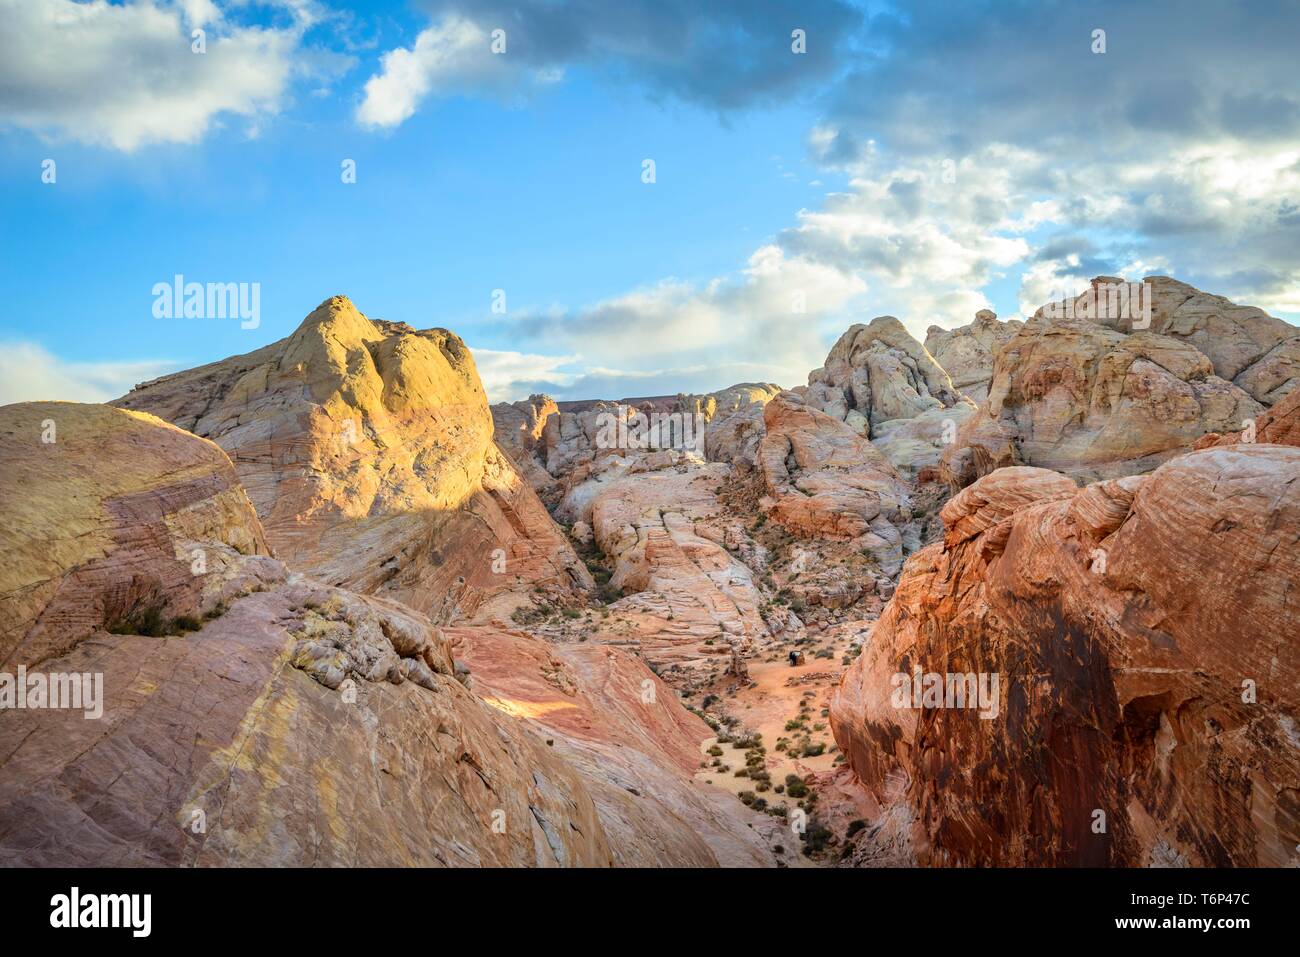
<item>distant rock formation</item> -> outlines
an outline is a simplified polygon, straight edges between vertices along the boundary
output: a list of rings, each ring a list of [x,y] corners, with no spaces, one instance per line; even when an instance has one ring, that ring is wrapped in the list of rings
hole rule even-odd
[[[743,540],[743,529],[723,515],[717,494],[730,477],[726,465],[699,463],[689,466],[630,472],[600,485],[591,502],[590,513],[595,541],[615,569],[609,584],[626,595],[609,606],[610,613],[627,626],[622,635],[636,641],[642,655],[656,666],[669,664],[694,665],[728,651],[731,646],[747,646],[768,632],[759,609],[761,600],[750,569],[727,549]]]
[[[913,418],[927,411],[952,407],[960,399],[949,376],[922,344],[910,335],[899,320],[891,316],[881,316],[866,324],[856,324],[843,334],[832,348],[823,367],[811,372],[808,377],[807,400],[810,405],[847,424],[862,436],[873,437],[876,426],[889,420]]]
[[[1255,307],[1237,305],[1224,297],[1200,291],[1193,286],[1165,276],[1150,276],[1142,281],[1151,289],[1152,306],[1149,331],[1186,343],[1210,359],[1216,375],[1235,384],[1264,406],[1276,403],[1300,383],[1300,329]],[[1104,314],[1092,320],[1122,332],[1133,332],[1133,317]],[[1092,281],[1095,289],[1123,281],[1114,277],[1099,277]]]
[[[788,391],[771,400],[765,408],[766,432],[757,455],[766,497],[764,505],[768,517],[801,537],[858,540],[889,574],[896,574],[903,559],[903,530],[912,520],[909,490],[884,455],[848,424],[817,409],[796,394]]]
[[[996,354],[989,397],[962,427],[955,442],[941,455],[940,472],[953,488],[962,487],[996,467],[1020,463],[1049,468],[1086,480],[1147,472],[1172,457],[1186,451],[1206,432],[1224,432],[1259,414],[1264,407],[1241,388],[1216,373],[1213,362],[1192,345],[1190,336],[1170,337],[1151,330],[1120,332],[1087,317],[1051,317],[1040,310]]]
[[[560,412],[551,396],[536,394],[527,399],[510,403],[499,403],[491,406],[496,441],[501,450],[507,453],[518,470],[545,502],[556,485],[555,479],[544,469],[545,455],[544,431],[547,420]]]
[[[912,480],[924,469],[936,468],[942,448],[953,441],[958,427],[974,413],[974,403],[959,394],[948,374],[920,342],[913,338],[895,317],[883,315],[866,324],[854,324],[833,346],[823,367],[809,373],[807,388],[799,390],[808,405],[842,422],[872,442],[902,474]]]
[[[978,311],[970,325],[947,330],[932,325],[927,332],[925,347],[939,365],[950,375],[954,387],[977,404],[983,402],[987,397],[993,373],[994,357],[999,349],[1022,328],[1023,322],[1019,320],[1000,322],[991,310],[983,309]]]
[[[912,557],[862,656],[851,666],[830,708],[834,736],[890,827],[860,838],[847,860],[879,859],[873,841],[891,839],[890,853],[922,865],[974,866],[1121,865],[1277,866],[1296,863],[1300,826],[1300,757],[1294,720],[1300,702],[1296,622],[1300,620],[1300,556],[1293,539],[1300,522],[1300,449],[1275,445],[1237,445],[1180,455],[1151,473],[1077,487],[1061,474],[1034,468],[1001,468],[967,487],[942,509],[946,537]],[[918,709],[898,678],[997,675],[1001,686],[991,716],[942,693]],[[1187,346],[1169,344],[1165,356],[1182,356]]]
[[[324,301],[291,336],[256,351],[143,384],[114,404],[149,412],[217,443],[229,454],[277,554],[292,566],[331,584],[395,598],[442,621],[475,614],[487,617],[509,611],[521,582],[569,602],[594,583],[532,489],[493,442],[493,421],[469,349],[451,332],[367,319],[345,296]]]
[[[761,406],[781,390],[771,383],[740,383],[712,393],[615,402],[606,400],[558,405],[548,397],[536,395],[525,401],[492,405],[498,440],[547,502],[553,505],[575,485],[612,465],[598,460],[611,456],[622,459],[682,447],[681,416],[697,416],[704,425],[703,438],[691,451],[708,460],[728,462],[748,456],[750,465],[757,440],[751,425],[757,418],[761,427]],[[623,420],[648,441],[647,448],[601,446],[602,426],[613,417]],[[646,425],[635,423],[638,414],[649,417]],[[657,429],[649,426],[650,420],[662,422]],[[613,463],[612,467],[623,468],[629,463]]]

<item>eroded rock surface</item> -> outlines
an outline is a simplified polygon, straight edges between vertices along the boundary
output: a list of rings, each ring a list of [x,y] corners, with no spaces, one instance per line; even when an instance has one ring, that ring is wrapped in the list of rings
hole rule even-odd
[[[982,402],[987,398],[993,375],[994,358],[999,349],[1023,327],[1023,322],[1019,320],[1001,322],[991,310],[981,309],[970,325],[947,330],[934,325],[928,329],[924,347],[952,379],[953,387],[976,403]]]
[[[891,316],[882,316],[867,324],[856,324],[843,334],[832,348],[823,367],[809,373],[806,397],[808,404],[847,424],[857,433],[870,437],[878,424],[891,420],[912,418],[929,410],[951,407],[960,399],[949,376],[922,344],[910,335],[899,320]]]
[[[961,428],[956,442],[941,455],[940,470],[952,487],[961,487],[999,466],[1020,463],[1054,469],[1087,480],[1145,472],[1187,449],[1207,431],[1227,431],[1264,408],[1243,390],[1216,374],[1210,359],[1185,342],[1150,331],[1122,333],[1086,318],[1050,318],[1040,315],[1032,319],[997,353],[989,397]]]
[[[271,557],[265,535],[226,455],[213,443],[196,438],[148,414],[73,403],[41,402],[0,407],[0,443],[4,466],[0,471],[0,548],[6,557],[0,568],[0,667],[10,670],[17,664],[35,664],[64,653],[95,632],[126,629],[160,632],[177,620],[198,621],[244,593],[284,578],[284,568]]]
[[[1002,469],[978,480],[943,507],[947,537],[912,557],[862,656],[850,669],[831,707],[832,729],[854,772],[880,808],[879,826],[859,838],[849,859],[865,863],[884,858],[927,865],[1145,865],[1268,866],[1295,864],[1300,833],[1300,756],[1294,720],[1299,701],[1300,557],[1300,449],[1274,445],[1238,445],[1183,454],[1148,475],[1098,482],[1077,490],[1069,479],[1044,469]],[[992,718],[971,707],[898,707],[896,674],[998,674],[1001,696]]]
[[[401,604],[302,579],[267,554],[264,531],[219,447],[144,414],[102,406],[38,403],[0,409],[0,450],[6,463],[0,525],[10,537],[0,599],[6,611],[5,670],[43,676],[102,674],[102,714],[86,718],[83,710],[7,706],[0,721],[0,863],[51,866],[219,865],[608,865],[615,860],[582,776],[525,728],[480,701],[456,679],[448,641],[426,617]],[[656,836],[627,831],[629,839],[654,842]],[[41,442],[51,421],[56,440]]]
[[[903,559],[903,532],[912,520],[910,492],[884,455],[848,424],[817,409],[793,393],[782,393],[765,407],[766,432],[759,450],[759,466],[768,498],[764,505],[768,517],[802,537],[855,540],[885,568],[896,573]]]
[[[485,628],[448,629],[457,657],[470,667],[475,688],[493,707],[531,723],[561,757],[584,776],[618,866],[772,866],[773,856],[752,825],[759,815],[739,811],[733,796],[695,783],[692,776],[700,761],[700,743],[712,734],[707,725],[681,705],[675,690],[653,675],[637,657],[624,650],[600,644],[555,645],[519,632]]]

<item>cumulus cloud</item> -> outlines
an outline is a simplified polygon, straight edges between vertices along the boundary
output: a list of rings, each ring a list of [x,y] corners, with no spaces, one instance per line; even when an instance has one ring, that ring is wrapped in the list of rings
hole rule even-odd
[[[322,16],[314,3],[288,3],[290,25],[281,28],[234,24],[211,0],[186,0],[174,3],[140,0],[119,6],[99,0],[83,4],[69,0],[0,0],[0,123],[54,138],[65,138],[130,151],[150,143],[194,143],[224,114],[245,117],[251,124],[280,110],[292,77],[300,68],[309,73],[336,72],[348,62],[323,53],[314,59],[299,49],[303,32]],[[192,52],[193,29],[206,30],[206,53]]]
[[[880,164],[882,156],[901,166],[948,161],[988,172],[1003,149],[1016,203],[1047,229],[1026,238],[1032,247],[1020,299],[1023,309],[1049,285],[1059,287],[1103,272],[1137,278],[1136,270],[1168,271],[1197,286],[1276,311],[1295,312],[1300,304],[1300,216],[1295,215],[1300,151],[1300,89],[1295,86],[1291,35],[1300,21],[1294,4],[1262,0],[1245,11],[1206,0],[1139,5],[1103,0],[1084,9],[1033,3],[974,2],[957,5],[920,0],[880,11],[868,23],[869,51],[828,97],[827,114],[809,141],[812,155],[827,166],[852,171]],[[974,251],[960,236],[982,219],[978,208],[949,208],[944,224],[965,248],[958,265]],[[1092,52],[1092,33],[1106,31],[1106,52]]]
[[[356,118],[370,127],[394,127],[410,117],[427,96],[463,93],[509,96],[558,80],[571,67],[599,71],[605,78],[641,85],[652,98],[670,97],[721,111],[776,101],[810,89],[837,72],[863,18],[846,0],[774,0],[761,4],[743,2],[699,3],[694,0],[633,0],[616,4],[601,0],[577,0],[562,5],[545,0],[435,0],[427,5],[433,18],[411,46],[395,48],[382,55],[380,70],[368,82]],[[504,31],[505,53],[493,54],[490,37],[495,29]],[[792,52],[793,31],[803,30],[804,53]]]
[[[38,344],[22,341],[0,342],[0,405],[18,402],[53,400],[84,402],[104,402],[121,396],[137,384],[177,370],[184,365],[170,360],[148,360],[113,362],[69,362],[56,357]]]
[[[480,379],[491,402],[512,401],[537,392],[548,392],[548,387],[556,389],[572,382],[576,374],[563,371],[562,367],[578,362],[579,356],[551,356],[471,347]]]
[[[801,257],[789,258],[781,248],[770,244],[755,250],[743,271],[699,284],[667,279],[582,308],[521,315],[502,330],[518,340],[541,343],[578,352],[608,380],[613,369],[629,380],[641,375],[664,383],[670,371],[688,383],[669,390],[719,388],[727,369],[743,371],[744,377],[797,385],[824,356],[824,342],[818,328],[824,317],[841,314],[849,302],[867,290],[861,277]],[[636,388],[630,380],[623,392]]]

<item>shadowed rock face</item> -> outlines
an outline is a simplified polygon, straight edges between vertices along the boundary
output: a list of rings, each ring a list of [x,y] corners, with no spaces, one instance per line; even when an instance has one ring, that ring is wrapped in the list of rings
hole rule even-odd
[[[533,492],[493,442],[493,421],[469,351],[457,337],[442,329],[422,330],[366,318],[344,297],[333,297],[315,310],[293,335],[254,352],[143,384],[115,404],[152,413],[219,444],[230,456],[278,555],[292,566],[330,583],[399,599],[444,621],[465,614],[501,612],[492,599],[522,583],[542,588],[563,602],[593,582]]]
[[[1260,414],[1254,422],[1254,435],[1247,430],[1225,434],[1209,433],[1198,440],[1195,447],[1199,449],[1216,445],[1231,445],[1245,443],[1274,444],[1300,446],[1300,390],[1293,390],[1273,407]]]
[[[943,508],[946,537],[910,559],[895,594],[831,705],[831,727],[855,774],[884,809],[888,835],[917,863],[947,865],[1280,865],[1294,862],[1300,831],[1300,756],[1294,722],[1300,699],[1298,636],[1300,561],[1300,450],[1287,446],[1241,445],[1178,456],[1152,473],[1075,488],[1067,478],[1043,469],[1001,468],[965,489]],[[1000,707],[990,720],[971,709],[894,707],[895,673],[993,673],[1000,676]],[[863,846],[853,856],[869,861],[872,848]]]
[[[1186,343],[1210,359],[1215,374],[1241,388],[1258,402],[1268,406],[1280,400],[1300,382],[1300,329],[1255,307],[1237,305],[1224,297],[1204,292],[1170,277],[1152,276],[1143,280],[1151,291],[1152,303],[1150,331]],[[1121,332],[1133,332],[1133,319],[1110,313],[1093,320]],[[1120,281],[1106,277],[1092,280],[1094,287],[1104,289],[1107,284]]]

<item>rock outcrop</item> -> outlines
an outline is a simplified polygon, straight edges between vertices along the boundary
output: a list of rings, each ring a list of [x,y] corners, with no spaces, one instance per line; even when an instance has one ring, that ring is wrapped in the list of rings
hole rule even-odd
[[[41,662],[65,653],[92,634],[129,629],[163,634],[177,622],[197,622],[240,595],[284,578],[283,565],[271,558],[265,535],[226,455],[213,443],[198,439],[147,414],[64,402],[41,402],[0,407],[0,440],[4,466],[0,471],[0,546],[5,556],[0,576],[0,669]]]
[[[521,585],[542,590],[560,601],[575,601],[594,583],[531,488],[493,441],[493,421],[469,350],[450,332],[367,319],[344,297],[332,297],[311,313],[293,335],[256,351],[143,384],[116,403],[122,407],[147,411],[217,443],[228,453],[278,556],[293,567],[328,583],[392,597],[444,621],[476,613],[486,618],[509,610]]]
[[[1196,442],[1196,449],[1218,445],[1248,444],[1255,443],[1300,446],[1300,390],[1292,390],[1274,406],[1260,414],[1257,419],[1245,422],[1243,430],[1222,435],[1215,433],[1208,433]]]
[[[551,416],[559,414],[558,406],[550,396],[535,394],[528,399],[510,403],[498,403],[491,406],[496,442],[543,500],[547,501],[556,486],[556,480],[545,470],[545,445],[543,437],[546,423]]]
[[[99,675],[99,716],[28,696],[23,710],[7,700],[0,725],[0,864],[51,866],[226,865],[574,865],[603,866],[615,860],[582,776],[520,724],[479,701],[456,678],[447,640],[424,616],[402,605],[302,579],[267,554],[266,535],[219,447],[144,414],[101,406],[41,403],[0,408],[0,454],[6,464],[0,514],[7,557],[0,595],[5,614],[3,695],[13,695],[20,668],[29,687]],[[629,836],[653,844],[655,834]]]
[[[947,537],[914,555],[861,657],[853,664],[831,706],[831,726],[850,766],[880,808],[879,827],[863,833],[847,859],[863,862],[882,858],[873,841],[889,839],[891,857],[925,865],[1123,865],[1277,866],[1296,863],[1300,829],[1300,744],[1294,718],[1300,705],[1299,582],[1300,448],[1258,444],[1206,449],[1177,457],[1150,473],[1076,487],[1067,477],[1039,468],[997,470],[960,492],[942,510]],[[911,680],[931,674],[941,682],[937,696],[910,697]],[[973,707],[977,687],[997,691]]]
[[[997,353],[989,397],[961,428],[955,443],[943,451],[939,469],[952,487],[960,488],[996,467],[1020,463],[1049,468],[1086,480],[1146,472],[1187,449],[1206,432],[1228,430],[1257,415],[1263,407],[1240,388],[1216,374],[1210,359],[1185,342],[1149,331],[1121,333],[1087,318],[1053,318],[1037,314]]]
[[[856,324],[843,334],[832,348],[823,367],[809,373],[806,397],[808,404],[847,424],[860,434],[871,438],[880,422],[912,418],[930,410],[952,407],[960,399],[949,376],[922,344],[910,335],[899,320],[891,316],[881,316],[866,324]]]
[[[767,634],[767,627],[758,608],[762,600],[749,567],[728,551],[747,539],[740,521],[724,514],[717,495],[730,476],[727,466],[711,463],[631,473],[602,485],[592,501],[590,515],[596,544],[613,565],[610,585],[625,596],[608,606],[612,620],[601,628],[607,639],[634,643],[644,658],[656,665],[696,665]]]
[[[999,349],[1022,328],[1023,322],[1016,320],[1001,322],[992,310],[982,309],[977,312],[972,324],[948,330],[935,326],[928,328],[924,347],[951,378],[953,387],[978,404],[987,398],[993,374],[994,358]]]
[[[855,539],[890,574],[895,574],[903,559],[903,532],[912,520],[909,490],[884,455],[847,423],[818,410],[795,393],[787,392],[770,401],[765,408],[766,432],[759,449],[758,462],[766,495],[763,505],[768,517],[802,538]]]
[[[1237,305],[1224,297],[1200,291],[1193,286],[1165,276],[1150,276],[1143,280],[1151,296],[1150,332],[1186,343],[1210,359],[1216,375],[1237,385],[1262,405],[1273,405],[1300,383],[1300,329],[1255,307]],[[1135,317],[1110,308],[1096,308],[1094,321],[1122,332],[1133,332]],[[1101,291],[1123,280],[1113,277],[1098,277],[1092,281],[1092,289]],[[1139,323],[1147,321],[1144,315],[1136,318]]]
[[[447,629],[458,659],[470,668],[475,689],[490,705],[531,724],[560,757],[582,774],[595,803],[602,828],[609,835],[615,866],[772,866],[775,860],[753,825],[763,816],[738,809],[733,796],[716,789],[697,785],[691,775],[700,764],[700,743],[713,734],[705,723],[683,707],[674,690],[652,674],[638,658],[621,649],[595,643],[555,645],[521,633],[487,628]]]

